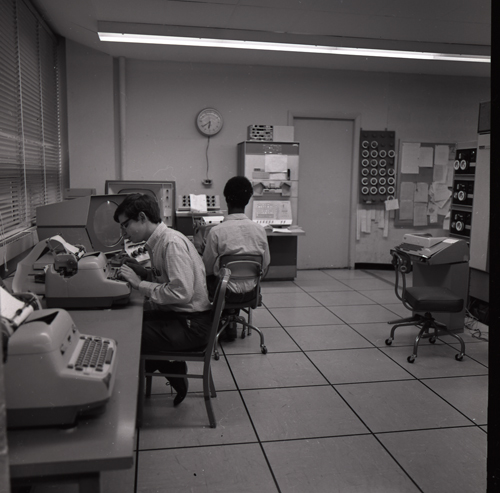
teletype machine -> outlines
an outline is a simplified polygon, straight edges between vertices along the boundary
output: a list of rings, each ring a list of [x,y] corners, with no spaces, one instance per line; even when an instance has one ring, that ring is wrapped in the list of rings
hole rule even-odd
[[[4,358],[4,371],[8,428],[51,426],[70,426],[76,424],[79,417],[102,413],[113,391],[117,361],[117,346],[115,340],[81,334],[78,330],[68,312],[62,309],[41,309],[37,296],[30,293],[12,294],[0,286],[1,331],[5,349]]]
[[[402,243],[394,248],[406,253],[411,257],[413,268],[413,286],[445,287],[461,298],[467,301],[468,293],[469,265],[469,248],[467,242],[461,239],[445,237],[433,237],[429,235],[405,234]],[[465,307],[460,313],[437,313],[435,319],[446,325],[451,332],[463,332],[465,313]]]
[[[18,264],[13,284],[14,293],[23,292],[29,290],[38,294],[44,294],[47,307],[52,308],[107,308],[115,305],[126,304],[129,300],[131,289],[130,284],[117,278],[118,265],[113,265],[102,252],[94,252],[86,253],[84,246],[75,246],[68,244],[60,235],[41,241],[32,249],[29,255]]]

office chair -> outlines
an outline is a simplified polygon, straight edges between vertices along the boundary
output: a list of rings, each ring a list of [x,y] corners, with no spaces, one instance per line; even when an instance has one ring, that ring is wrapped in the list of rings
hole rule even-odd
[[[267,349],[264,343],[264,336],[261,330],[252,324],[252,310],[262,305],[262,299],[260,291],[260,281],[263,275],[262,266],[262,255],[257,255],[237,254],[235,255],[224,255],[220,257],[220,267],[229,269],[231,272],[231,280],[256,280],[256,286],[252,292],[253,296],[247,301],[239,302],[235,303],[227,300],[229,292],[226,293],[226,305],[222,317],[221,326],[217,335],[214,347],[214,356],[217,361],[219,358],[219,353],[217,347],[218,341],[220,336],[229,325],[236,324],[240,324],[243,326],[241,335],[241,339],[250,334],[253,329],[258,332],[260,336],[260,346],[262,354],[267,354]],[[239,314],[240,309],[247,315],[247,319]]]
[[[456,361],[461,361],[465,353],[465,344],[461,337],[449,331],[446,325],[434,319],[431,313],[456,313],[462,311],[464,304],[464,300],[452,293],[449,289],[442,287],[406,287],[406,275],[412,271],[412,261],[409,255],[400,251],[391,250],[396,276],[395,289],[396,296],[400,299],[405,307],[415,314],[411,317],[387,322],[394,325],[391,330],[390,337],[385,341],[386,345],[391,345],[394,338],[395,329],[402,326],[417,326],[420,330],[414,342],[413,354],[407,357],[407,361],[413,363],[417,357],[418,345],[422,338],[429,338],[429,342],[434,344],[438,335],[438,331],[442,331],[458,340],[461,346],[460,352],[455,355]],[[402,290],[401,295],[398,290],[400,275],[402,282]],[[433,335],[429,333],[430,328],[434,330]],[[423,316],[415,312],[424,312]]]
[[[220,277],[212,304],[212,310],[213,316],[211,330],[207,346],[198,350],[188,351],[162,351],[157,353],[145,354],[141,355],[139,382],[139,397],[138,426],[140,427],[142,423],[142,419],[144,400],[144,396],[151,396],[152,377],[161,376],[179,378],[179,374],[160,373],[156,372],[152,373],[146,372],[145,368],[147,360],[189,361],[194,362],[203,362],[203,369],[202,373],[190,373],[186,374],[186,378],[195,378],[203,380],[203,393],[207,412],[211,428],[216,428],[216,421],[212,406],[211,399],[216,397],[216,392],[212,377],[211,366],[211,360],[218,329],[220,322],[220,318],[224,308],[227,284],[231,274],[228,269],[222,269],[220,273]],[[146,383],[146,387],[144,391],[144,383]]]

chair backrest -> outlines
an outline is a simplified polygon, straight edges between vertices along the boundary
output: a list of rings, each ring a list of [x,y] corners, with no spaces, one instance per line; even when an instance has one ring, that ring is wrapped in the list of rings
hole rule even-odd
[[[407,304],[406,299],[406,275],[412,271],[412,264],[411,257],[407,253],[395,250],[391,250],[390,252],[392,256],[392,263],[395,269],[396,280],[395,281],[395,293],[396,295],[408,309],[412,310],[411,306]],[[401,279],[401,286],[402,290],[401,294],[399,293],[400,277]]]
[[[205,360],[210,360],[212,355],[217,334],[219,328],[220,320],[225,304],[225,296],[228,282],[231,276],[231,271],[224,267],[220,272],[218,285],[217,286],[212,304],[212,323],[210,333],[210,335],[205,352]]]
[[[236,254],[232,254],[230,255],[224,255],[220,257],[219,264],[221,268],[225,267],[231,270],[231,280],[249,280],[254,279],[258,282],[263,274],[262,269],[262,265],[263,259],[262,255]]]

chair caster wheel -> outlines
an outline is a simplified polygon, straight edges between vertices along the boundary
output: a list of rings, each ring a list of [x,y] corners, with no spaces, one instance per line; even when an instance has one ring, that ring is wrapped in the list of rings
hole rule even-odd
[[[391,345],[393,340],[392,338],[389,338],[385,340],[385,344],[389,346]]]
[[[241,335],[241,339],[244,339],[246,337],[246,333],[245,329],[243,329]]]
[[[262,354],[267,354],[268,351],[266,346],[262,346],[261,349]]]
[[[436,340],[436,336],[435,338],[434,336],[430,338],[429,341],[431,344],[435,344]]]
[[[462,353],[457,354],[455,355],[455,359],[458,361],[462,361],[463,359],[464,354]]]
[[[416,356],[414,355],[410,355],[412,356],[408,356],[407,361],[410,363],[414,363]]]
[[[214,358],[217,362],[220,358],[220,357],[218,352],[217,350],[214,354]]]

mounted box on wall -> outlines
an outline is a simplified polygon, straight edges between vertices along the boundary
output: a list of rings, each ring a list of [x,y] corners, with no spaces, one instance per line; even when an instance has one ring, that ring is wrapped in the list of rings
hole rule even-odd
[[[294,142],[294,126],[284,126],[262,125],[250,125],[247,129],[248,133],[247,137],[249,141],[263,141],[286,142]]]

